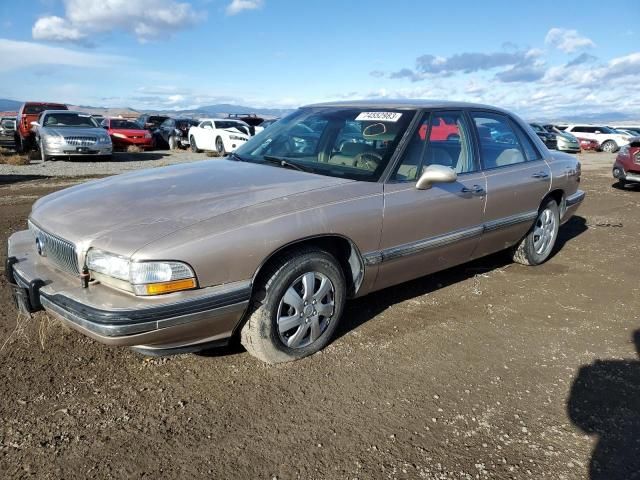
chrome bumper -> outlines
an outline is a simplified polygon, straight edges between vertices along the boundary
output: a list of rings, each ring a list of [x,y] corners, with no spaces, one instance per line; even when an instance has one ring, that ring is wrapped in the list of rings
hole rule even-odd
[[[232,336],[248,305],[251,292],[251,282],[246,281],[149,298],[142,298],[93,282],[83,289],[79,277],[58,270],[37,254],[33,237],[28,230],[14,234],[9,238],[7,261],[5,272],[18,307],[23,311],[32,312],[44,309],[73,328],[103,343],[113,345],[136,346],[145,350],[178,348],[190,345],[227,339]]]

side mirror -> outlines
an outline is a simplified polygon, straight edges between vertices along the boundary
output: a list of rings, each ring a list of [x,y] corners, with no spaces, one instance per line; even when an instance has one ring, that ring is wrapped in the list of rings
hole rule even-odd
[[[431,188],[434,183],[454,183],[457,179],[457,173],[451,168],[441,165],[429,165],[423,172],[416,184],[416,188],[419,190],[426,190]]]
[[[30,121],[30,125],[34,127],[38,127],[39,125],[40,124],[36,121],[32,121],[31,123]]]

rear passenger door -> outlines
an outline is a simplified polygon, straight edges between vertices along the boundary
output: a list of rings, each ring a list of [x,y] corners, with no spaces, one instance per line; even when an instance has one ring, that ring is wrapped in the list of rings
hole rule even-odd
[[[526,132],[510,116],[492,112],[474,111],[470,113],[475,127],[482,165],[487,184],[487,198],[484,219],[485,231],[479,244],[476,256],[481,256],[504,249],[516,243],[526,234],[536,218],[542,199],[550,189],[551,179],[551,172],[541,152]]]

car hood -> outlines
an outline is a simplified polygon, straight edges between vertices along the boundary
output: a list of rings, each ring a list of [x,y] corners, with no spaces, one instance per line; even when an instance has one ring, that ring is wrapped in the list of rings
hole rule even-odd
[[[92,246],[124,255],[130,255],[140,248],[155,240],[197,223],[240,209],[244,209],[287,196],[347,183],[352,181],[271,166],[225,160],[212,160],[140,171],[90,182],[56,192],[37,201],[32,209],[31,220],[46,231],[74,243],[81,253]]]
[[[86,135],[99,136],[103,135],[107,132],[102,128],[78,127],[64,127],[60,128],[50,127],[43,127],[40,132],[49,135],[56,135],[64,137],[73,136],[88,136]]]

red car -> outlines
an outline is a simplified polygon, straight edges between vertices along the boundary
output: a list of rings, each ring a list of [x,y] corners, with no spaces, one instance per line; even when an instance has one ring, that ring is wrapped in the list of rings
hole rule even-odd
[[[114,148],[121,148],[125,149],[130,146],[136,146],[143,149],[150,149],[154,147],[155,143],[152,134],[138,124],[128,120],[116,118],[107,118],[102,122],[102,126],[107,130],[111,138]]]
[[[632,139],[631,143],[620,148],[613,167],[613,174],[614,178],[618,179],[620,185],[623,186],[628,183],[640,183],[640,137],[636,137]]]
[[[435,141],[456,140],[460,138],[458,126],[450,117],[443,116],[433,118],[431,122],[431,129],[430,140]],[[427,130],[427,125],[425,124],[420,127],[419,132],[420,137],[423,142],[426,138]]]
[[[596,151],[600,150],[600,145],[598,141],[594,139],[592,139],[576,137],[578,140],[580,144],[581,149],[585,151]]]

